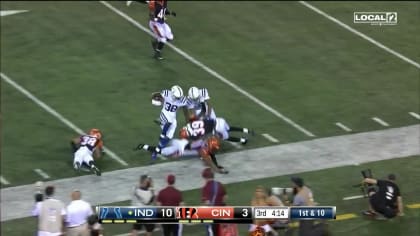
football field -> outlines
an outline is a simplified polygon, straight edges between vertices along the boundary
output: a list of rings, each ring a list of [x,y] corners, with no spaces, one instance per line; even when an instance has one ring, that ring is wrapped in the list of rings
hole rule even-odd
[[[179,84],[187,92],[189,87],[207,88],[217,115],[226,119],[230,125],[252,128],[256,133],[244,147],[223,142],[221,153],[226,153],[335,136],[403,127],[419,124],[420,116],[420,39],[419,2],[339,2],[207,1],[169,1],[169,8],[177,12],[177,17],[167,16],[176,40],[163,49],[164,60],[156,61],[153,56],[148,29],[148,10],[146,5],[135,2],[128,8],[124,1],[102,2],[93,1],[79,2],[25,2],[1,1],[1,34],[1,188],[30,184],[38,180],[49,181],[89,174],[73,172],[69,140],[80,133],[94,127],[102,129],[107,153],[97,164],[103,172],[148,165],[150,161],[150,154],[131,150],[140,142],[157,144],[160,128],[152,121],[159,116],[160,108],[152,105],[150,99],[151,93]],[[354,24],[352,12],[386,12],[398,12],[398,23],[393,25]],[[3,11],[27,10],[17,14],[3,15]],[[404,173],[403,165],[397,165],[395,172]],[[178,128],[183,125],[182,112],[178,117]]]

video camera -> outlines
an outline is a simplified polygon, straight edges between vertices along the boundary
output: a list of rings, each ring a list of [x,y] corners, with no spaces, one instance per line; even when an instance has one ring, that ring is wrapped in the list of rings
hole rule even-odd
[[[276,196],[284,202],[287,201],[289,201],[289,199],[293,199],[294,191],[294,189],[292,188],[273,187],[271,187],[273,188],[269,189],[269,195],[271,195],[271,194]]]
[[[352,186],[354,187],[359,187],[362,193],[365,198],[368,197],[368,188],[373,185],[371,184],[363,183],[362,181],[362,183],[354,185]],[[371,169],[365,169],[367,170],[362,170],[361,173],[364,179],[367,178],[373,178],[372,172]]]

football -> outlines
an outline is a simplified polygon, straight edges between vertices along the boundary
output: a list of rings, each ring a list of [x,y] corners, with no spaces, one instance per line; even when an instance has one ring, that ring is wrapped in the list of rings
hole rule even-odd
[[[158,92],[154,92],[156,93],[152,93],[152,105],[159,106],[163,105],[162,104],[163,99],[162,95]]]

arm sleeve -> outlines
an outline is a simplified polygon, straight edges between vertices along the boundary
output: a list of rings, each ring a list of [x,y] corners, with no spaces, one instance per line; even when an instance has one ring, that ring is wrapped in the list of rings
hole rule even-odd
[[[385,181],[381,180],[377,180],[377,186],[383,186]]]
[[[32,211],[32,216],[39,216],[41,206],[42,202],[37,202],[34,207]]]
[[[305,204],[305,200],[300,196],[298,195],[294,197],[293,201],[293,205],[296,206],[303,206]]]

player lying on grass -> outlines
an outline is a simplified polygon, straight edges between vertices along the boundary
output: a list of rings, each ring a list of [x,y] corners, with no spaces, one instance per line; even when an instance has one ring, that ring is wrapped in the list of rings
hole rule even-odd
[[[71,141],[71,145],[74,153],[74,157],[73,164],[75,170],[81,170],[82,168],[86,168],[94,173],[99,176],[102,175],[100,171],[96,166],[94,162],[94,158],[99,159],[103,154],[103,147],[102,134],[99,129],[91,129],[87,135],[82,135],[79,137],[75,138]]]
[[[177,158],[183,156],[200,156],[201,160],[208,166],[212,168],[215,172],[223,174],[227,174],[228,172],[224,167],[218,164],[215,154],[220,148],[220,141],[215,135],[211,135],[204,138],[192,141],[184,138],[180,139],[172,139],[168,146],[162,149],[158,148],[158,147],[146,144],[139,144],[135,150],[145,150],[151,152],[155,152],[162,155],[166,157]]]

